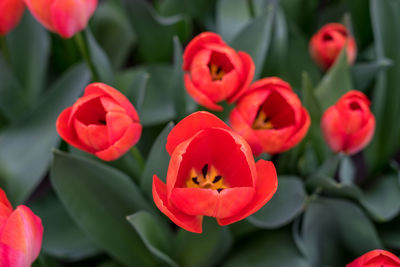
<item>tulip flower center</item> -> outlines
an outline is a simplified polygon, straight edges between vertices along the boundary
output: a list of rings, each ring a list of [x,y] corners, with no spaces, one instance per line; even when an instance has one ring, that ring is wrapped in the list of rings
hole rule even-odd
[[[224,182],[224,178],[220,175],[218,171],[212,164],[210,169],[208,165],[209,164],[205,164],[201,170],[202,171],[195,170],[193,167],[190,171],[190,173],[189,177],[186,182],[186,187],[193,188],[197,188],[212,189],[216,190],[219,192],[228,187],[226,185]]]
[[[270,119],[264,111],[260,110],[256,118],[253,123],[253,128],[256,129],[273,129],[274,127]]]
[[[209,67],[212,80],[212,81],[221,80],[222,80],[223,77],[225,73],[223,69],[220,67],[214,64],[210,64]]]

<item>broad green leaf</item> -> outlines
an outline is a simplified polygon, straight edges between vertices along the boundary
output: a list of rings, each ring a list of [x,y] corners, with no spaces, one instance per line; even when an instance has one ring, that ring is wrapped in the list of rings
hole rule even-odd
[[[388,0],[384,1],[376,0],[370,0],[370,9],[375,43],[376,60],[380,61],[387,58],[393,61],[393,65],[385,72],[381,72],[378,76],[373,92],[371,108],[376,118],[376,132],[367,152],[369,166],[372,171],[376,171],[381,166],[387,163],[388,159],[392,157],[399,147],[400,127],[398,116],[400,112],[400,55],[397,50],[400,44],[400,2],[396,0]],[[390,124],[390,130],[386,127]]]
[[[241,267],[245,266],[260,267],[268,266],[291,267],[305,267],[310,266],[297,248],[290,233],[291,232],[284,228],[273,231],[263,231],[249,237],[242,241],[238,245],[222,266],[227,267]]]
[[[48,65],[50,50],[50,39],[48,34],[44,28],[26,11],[25,14],[18,27],[7,35],[7,39],[9,46],[12,68],[26,95],[31,107],[35,105],[39,99],[39,97],[43,91]]]
[[[191,30],[191,26],[188,18],[184,15],[178,15],[171,17],[161,17],[157,15],[149,4],[142,0],[131,0],[126,2],[126,10],[132,26],[137,36],[139,54],[144,61],[149,62],[163,62],[168,61],[171,57],[173,49],[173,45],[172,40],[175,35],[179,37],[181,41],[185,41],[187,38]]]
[[[155,266],[154,260],[137,234],[130,226],[125,217],[134,212],[141,210],[150,210],[151,208],[141,194],[138,188],[130,180],[127,176],[117,170],[100,163],[83,158],[56,151],[54,155],[54,161],[51,170],[51,178],[52,184],[60,199],[71,216],[77,224],[94,242],[99,247],[105,250],[116,259],[128,266]]]
[[[91,28],[97,41],[107,54],[114,68],[119,68],[125,63],[136,40],[134,32],[119,0],[110,0],[108,1],[103,1],[98,7],[91,20]]]
[[[297,25],[302,31],[310,36],[315,33],[316,17],[317,11],[319,4],[319,0],[280,0],[279,2],[283,9],[289,24],[293,25]]]
[[[385,247],[398,250],[400,249],[400,216],[397,216],[397,217],[385,223],[379,224],[378,225],[378,231],[383,243],[384,243]]]
[[[315,89],[315,95],[319,102],[323,111],[325,111],[329,107],[335,104],[337,100],[347,92],[353,89],[352,80],[351,81],[350,70],[347,60],[346,49],[343,49],[333,66],[331,66],[327,73],[324,76],[321,81]]]
[[[365,91],[370,84],[371,84],[378,74],[387,69],[393,65],[390,59],[383,59],[382,60],[369,62],[367,63],[358,63],[353,66],[351,70],[352,70],[352,75],[354,82],[355,89],[363,91]]]
[[[260,228],[271,229],[277,228],[288,223],[301,213],[304,207],[306,197],[306,193],[302,181],[296,177],[290,177],[280,176],[279,178],[277,191],[269,202],[252,216],[248,217],[249,221]]]
[[[355,37],[358,49],[360,51],[367,46],[373,41],[373,37],[371,23],[371,17],[369,11],[370,1],[360,0],[346,0],[345,3],[347,4],[351,14],[352,23],[353,27],[353,33]]]
[[[145,167],[141,179],[141,184],[140,186],[143,192],[145,192],[148,196],[152,196],[152,187],[153,175],[156,174],[159,178],[165,182],[169,163],[170,157],[166,149],[167,137],[174,126],[174,123],[170,122],[162,131],[154,142],[146,161]]]
[[[0,170],[1,176],[0,184],[5,190],[11,202],[15,204],[19,204],[26,200],[29,195],[38,184],[46,172],[51,159],[51,149],[58,144],[59,138],[55,128],[56,120],[63,109],[71,105],[82,92],[89,79],[89,73],[84,65],[79,65],[74,67],[58,79],[43,98],[36,108],[25,119],[6,128],[0,134]]]
[[[271,40],[273,23],[276,11],[276,7],[275,4],[270,4],[265,8],[264,12],[245,27],[235,36],[231,44],[233,48],[240,51],[244,51],[248,53],[252,58],[254,62],[255,66],[255,74],[254,78],[255,80],[259,78],[269,49]]]
[[[116,76],[116,88],[122,92],[132,103],[140,116],[141,113],[146,92],[148,81],[150,76],[147,72],[143,71],[129,71],[121,73]]]
[[[71,261],[75,261],[84,259],[88,257],[93,256],[101,252],[76,225],[70,216],[57,198],[53,194],[49,194],[33,202],[30,207],[35,214],[41,218],[45,230],[43,236],[42,251],[51,256],[64,259]]]
[[[140,211],[136,213],[127,217],[127,219],[136,231],[146,246],[153,255],[163,263],[167,264],[169,266],[177,267],[177,264],[170,256],[173,249],[170,245],[170,240],[171,236],[167,228],[163,228],[159,223],[156,218],[149,213],[144,211]]]
[[[216,4],[216,25],[217,33],[229,44],[239,32],[251,21],[251,17],[248,5],[248,1],[238,0],[218,0]]]
[[[200,21],[204,20],[208,16],[209,16],[212,10],[216,0],[193,0],[189,1],[173,0],[162,0],[164,1],[159,1],[158,5],[156,5],[160,15],[165,16],[172,16],[180,14],[187,14],[191,17],[196,19]]]
[[[178,233],[174,246],[174,250],[179,264],[184,267],[205,266],[217,265],[229,251],[232,245],[232,237],[227,227],[222,227],[217,224],[214,218],[204,217],[203,222],[203,233],[199,234],[191,233],[185,230],[181,229]]]

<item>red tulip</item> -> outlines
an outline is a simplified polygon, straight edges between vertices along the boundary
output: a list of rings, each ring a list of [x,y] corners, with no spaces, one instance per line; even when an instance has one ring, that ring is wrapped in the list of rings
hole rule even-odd
[[[367,97],[362,92],[353,90],[342,96],[335,105],[328,108],[322,116],[321,125],[325,140],[334,152],[342,152],[351,155],[356,153],[364,148],[371,141],[375,128],[375,118],[369,109],[370,103]]]
[[[261,208],[270,199],[277,189],[277,176],[274,165],[268,161],[260,160],[255,164],[250,147],[244,139],[234,132],[223,122],[215,116],[207,112],[196,112],[185,118],[174,127],[168,136],[166,148],[171,157],[165,185],[155,174],[153,178],[153,198],[158,208],[175,223],[188,231],[202,233],[202,220],[203,216],[215,217],[220,225],[227,225],[240,220],[252,214]]]
[[[27,6],[35,18],[47,29],[58,34],[64,38],[69,38],[86,27],[90,18],[93,14],[97,6],[98,2],[97,0],[24,0]]]
[[[356,56],[357,50],[356,44],[354,38],[349,34],[347,29],[342,24],[336,23],[330,23],[321,28],[312,38],[310,42],[309,47],[310,53],[313,59],[321,68],[325,70],[331,67],[340,53],[342,49],[346,44],[347,47],[347,56],[349,64],[353,64],[355,60]]]
[[[225,43],[217,33],[205,32],[194,38],[186,47],[183,57],[183,70],[187,71],[184,77],[185,85],[188,92],[199,104],[213,110],[221,111],[223,108],[215,103],[225,100],[231,103],[235,101],[240,95],[250,84],[254,75],[255,67],[252,58],[246,53],[241,51],[237,52]]]
[[[22,0],[0,0],[0,35],[3,36],[16,27],[16,26],[19,22],[23,14],[25,8],[24,5],[24,1]]]
[[[300,142],[307,132],[310,125],[310,117],[307,111],[302,105],[300,100],[292,90],[289,84],[280,79],[275,77],[260,79],[252,84],[247,93],[240,98],[235,108],[231,111],[230,118],[230,123],[233,129],[242,136],[250,145],[254,155],[258,155],[263,152],[274,154],[280,153],[293,147]]]
[[[379,249],[377,249],[366,253],[358,258],[352,262],[346,265],[346,267],[396,267],[400,267],[400,259],[393,254],[387,251]]]
[[[40,218],[35,215],[28,207],[21,205],[14,210],[11,205],[2,189],[0,189],[0,266],[5,267],[29,267],[39,255],[41,247],[43,232],[43,227]]]
[[[93,83],[86,87],[84,95],[76,101],[74,105],[64,110],[59,116],[56,123],[57,131],[64,140],[70,144],[80,149],[93,154],[106,161],[114,160],[120,157],[128,151],[131,147],[137,143],[141,135],[142,128],[136,110],[125,96],[115,89],[102,83]]]

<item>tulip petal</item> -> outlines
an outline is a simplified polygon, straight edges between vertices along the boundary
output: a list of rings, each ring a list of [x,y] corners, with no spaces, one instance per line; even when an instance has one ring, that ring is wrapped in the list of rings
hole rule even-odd
[[[1,203],[6,207],[11,210],[13,209],[13,208],[6,195],[3,189],[0,188],[0,203]]]
[[[119,140],[122,137],[126,130],[129,125],[133,123],[132,119],[126,114],[125,113],[117,112],[108,112],[106,116],[106,118],[108,134],[109,144],[113,144]]]
[[[400,259],[395,255],[388,251],[386,251],[381,249],[377,249],[368,252],[358,258],[352,262],[346,265],[346,267],[353,267],[374,266],[382,266],[393,267],[400,266]]]
[[[370,116],[370,117],[367,123],[358,131],[354,133],[349,135],[347,138],[345,146],[346,146],[346,151],[344,151],[350,155],[352,155],[358,152],[364,148],[371,140],[374,134],[375,128],[375,120],[374,116]]]
[[[214,115],[208,112],[200,111],[191,114],[182,120],[172,129],[167,138],[166,149],[171,156],[175,149],[179,144],[192,137],[201,130],[214,127],[221,128],[231,131],[231,130],[224,122]]]
[[[218,223],[223,226],[223,225],[227,225],[232,223],[243,219],[249,216],[257,211],[268,202],[277,190],[278,183],[276,171],[273,163],[269,161],[260,160],[256,163],[257,173],[256,182],[254,186],[255,192],[254,196],[250,203],[243,209],[239,212],[233,216],[225,218],[217,219]]]
[[[343,128],[343,124],[341,121],[340,115],[338,111],[335,106],[330,106],[324,113],[321,120],[321,126],[325,141],[326,141],[331,149],[335,152],[344,151],[345,139],[346,135]]]
[[[197,88],[195,86],[192,82],[190,78],[189,74],[186,73],[184,76],[184,81],[187,91],[192,98],[198,103],[203,106],[212,110],[218,111],[222,111],[224,109],[223,108],[215,103],[207,96]]]
[[[23,14],[24,10],[24,1],[22,0],[4,0],[0,1],[0,35],[5,35],[14,28],[19,22]]]
[[[176,224],[186,230],[191,232],[198,233],[202,233],[202,216],[194,216],[183,213],[173,206],[168,204],[166,186],[155,174],[153,180],[152,192],[154,201],[157,206],[163,214],[164,214],[168,217]]]
[[[103,150],[109,146],[109,143],[107,127],[106,125],[98,125],[94,124],[86,125],[81,122],[77,119],[75,119],[74,122],[76,133],[80,141],[85,145],[92,148],[93,151]]]
[[[294,133],[287,141],[283,146],[281,149],[281,152],[285,151],[293,147],[299,143],[304,137],[307,133],[311,123],[310,117],[306,109],[302,107],[301,111],[302,119],[298,124],[297,128],[293,131]]]
[[[55,0],[25,0],[25,2],[31,13],[44,27],[51,31],[55,32],[55,28],[51,17],[51,8],[54,1]]]
[[[174,188],[171,193],[170,200],[173,205],[182,212],[186,214],[196,216],[198,215],[213,216],[216,209],[218,200],[219,198],[217,190],[198,188]]]
[[[230,96],[227,99],[229,103],[232,103],[238,100],[243,94],[247,92],[254,77],[255,71],[255,66],[253,61],[250,55],[245,52],[239,50],[238,54],[242,61],[243,67],[243,76],[245,77],[242,77],[243,81],[240,87]]]
[[[1,243],[0,244],[0,266],[5,267],[23,267],[30,266],[30,263],[27,263],[27,260],[25,254],[21,251],[13,248],[5,244]]]

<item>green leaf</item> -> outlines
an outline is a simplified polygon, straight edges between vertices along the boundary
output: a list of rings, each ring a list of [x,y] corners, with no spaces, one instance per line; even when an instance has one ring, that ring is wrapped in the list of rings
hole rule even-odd
[[[139,114],[141,113],[145,96],[148,83],[150,76],[147,72],[143,71],[127,71],[129,72],[124,72],[117,75],[116,80],[116,88],[122,92],[132,103]]]
[[[279,183],[277,191],[269,202],[252,216],[248,217],[249,221],[260,228],[271,229],[277,228],[288,223],[301,213],[304,207],[306,197],[306,193],[302,181],[296,177],[291,177],[279,176]]]
[[[352,70],[352,75],[354,82],[355,88],[358,90],[365,91],[370,84],[371,84],[378,74],[384,71],[390,67],[392,66],[392,64],[391,60],[387,59],[381,59],[383,60],[369,62],[367,63],[358,63],[353,66],[351,70]]]
[[[48,34],[44,28],[26,11],[25,14],[18,27],[7,36],[12,67],[13,71],[25,92],[26,97],[29,101],[31,107],[35,105],[39,99],[44,87],[48,65],[50,50],[50,39]]]
[[[48,195],[39,199],[34,201],[30,206],[33,212],[42,219],[42,221],[45,231],[44,230],[42,249],[43,252],[54,257],[65,259],[71,261],[78,261],[98,254],[100,251],[76,225],[70,216],[57,198],[51,194]]]
[[[46,172],[51,158],[51,149],[58,144],[59,138],[55,128],[56,119],[63,109],[71,105],[82,92],[89,79],[89,75],[87,69],[82,65],[77,65],[58,79],[31,114],[23,120],[4,129],[0,134],[0,161],[1,185],[5,190],[11,202],[15,204],[19,204],[26,200],[29,195],[38,184]]]
[[[343,266],[350,261],[373,249],[382,248],[381,242],[373,225],[358,206],[348,201],[338,199],[319,198],[310,201],[304,216],[302,224],[302,238],[304,243],[304,247],[307,257],[310,261],[310,266]],[[337,256],[347,254],[351,257],[347,259],[343,258]]]
[[[229,44],[234,38],[247,24],[251,20],[251,16],[249,10],[248,1],[238,0],[218,0],[216,4],[216,25],[217,33]]]
[[[397,178],[394,174],[389,176],[385,176],[379,177],[379,180],[365,191],[363,196],[361,197],[360,202],[367,211],[372,215],[374,219],[380,222],[389,221],[399,214],[400,210],[400,187]]]
[[[137,187],[130,180],[126,175],[112,168],[97,162],[56,151],[54,155],[54,161],[51,170],[51,180],[54,188],[70,215],[78,225],[95,243],[99,247],[105,250],[116,259],[128,266],[155,266],[155,262],[138,235],[132,230],[125,218],[133,212],[141,210],[150,210],[150,206],[143,197]]]
[[[238,33],[235,37],[232,42],[232,47],[240,51],[244,51],[248,53],[252,58],[254,62],[255,66],[255,74],[254,79],[258,79],[260,76],[267,55],[271,40],[273,23],[276,10],[276,5],[268,5],[263,13],[255,19]]]
[[[316,88],[315,91],[315,95],[319,102],[323,111],[325,111],[329,107],[335,104],[340,97],[350,90],[354,89],[352,83],[349,66],[347,62],[346,49],[343,49],[333,66],[330,67],[330,68]]]
[[[393,66],[386,71],[379,74],[374,88],[371,107],[376,119],[376,132],[367,152],[369,166],[372,171],[377,171],[379,167],[387,163],[388,159],[392,157],[399,147],[400,125],[398,122],[398,114],[400,114],[400,55],[397,50],[400,45],[400,2],[392,0],[382,1],[370,0],[370,9],[375,43],[376,60],[380,61],[387,58],[393,60]],[[390,131],[386,128],[390,124]]]
[[[203,234],[197,234],[181,229],[178,233],[174,246],[174,250],[179,264],[184,267],[205,266],[209,266],[217,264],[222,260],[232,246],[232,237],[227,227],[222,227],[217,224],[214,218],[204,217],[203,224]]]
[[[248,237],[237,245],[238,246],[223,265],[225,267],[240,267],[244,266],[261,267],[268,266],[291,267],[295,266],[298,267],[303,267],[310,266],[305,258],[303,257],[293,241],[291,234],[287,229],[283,228],[275,231],[262,231]]]
[[[129,0],[126,4],[128,14],[131,24],[137,35],[138,48],[140,57],[147,62],[165,62],[169,60],[172,54],[173,48],[172,40],[175,35],[179,37],[181,41],[185,41],[189,35],[191,28],[189,19],[184,15],[178,15],[166,18],[158,16],[147,2],[140,0]]]
[[[137,232],[146,246],[153,255],[162,262],[170,266],[177,267],[177,263],[168,255],[171,255],[172,248],[169,243],[170,238],[169,234],[168,229],[162,227],[156,219],[149,213],[144,211],[140,211],[136,213],[127,217],[127,219],[129,222]]]
[[[164,0],[158,2],[157,8],[161,16],[172,16],[180,14],[187,14],[191,17],[202,22],[209,17],[212,10],[215,4],[215,0],[194,0],[190,1],[172,0]]]
[[[159,178],[165,182],[169,163],[170,157],[166,149],[167,137],[174,126],[174,122],[170,122],[163,130],[159,135],[153,144],[148,157],[147,158],[143,173],[141,179],[141,184],[140,186],[143,192],[145,192],[148,196],[152,196],[152,187],[153,175],[156,174]]]
[[[400,250],[400,216],[397,216],[397,217],[390,221],[385,223],[379,224],[378,225],[378,231],[383,243],[384,243],[385,247],[398,250],[399,248]]]

